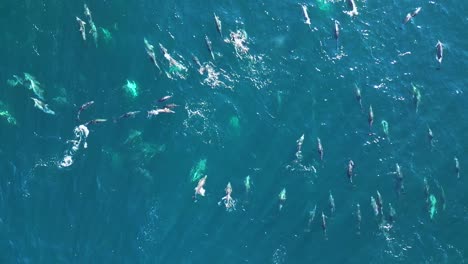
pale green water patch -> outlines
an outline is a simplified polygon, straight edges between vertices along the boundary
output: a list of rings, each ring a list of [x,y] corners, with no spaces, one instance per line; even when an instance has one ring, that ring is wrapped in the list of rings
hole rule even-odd
[[[133,98],[136,98],[139,94],[139,88],[135,81],[132,81],[127,79],[126,82],[126,84],[122,87],[127,94]]]
[[[193,167],[192,168],[190,172],[191,177],[191,181],[194,182],[200,179],[205,173],[207,164],[207,160],[206,159],[202,159]]]
[[[229,124],[231,132],[236,135],[239,135],[240,133],[240,122],[238,117],[236,116],[232,116],[229,120]]]

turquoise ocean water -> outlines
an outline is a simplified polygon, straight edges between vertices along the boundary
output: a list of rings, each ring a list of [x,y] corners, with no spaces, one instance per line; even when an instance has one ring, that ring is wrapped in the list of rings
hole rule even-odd
[[[86,1],[98,32],[97,43],[93,39],[82,1],[30,0],[2,0],[0,4],[0,111],[7,111],[14,119],[0,116],[0,263],[409,263],[465,263],[468,255],[467,138],[467,75],[468,39],[466,34],[468,4],[463,1],[355,1],[360,15],[351,17],[343,12],[351,10],[346,2],[244,1]],[[24,79],[24,72],[34,76],[44,91],[43,100],[56,115],[47,114],[34,107],[31,97],[37,98],[27,83],[10,85],[14,74]],[[58,166],[71,151],[75,127],[97,117],[109,120],[103,123],[88,125],[87,148],[81,141],[69,167]],[[206,196],[192,199],[197,182],[192,180],[191,169],[206,158]],[[232,185],[236,208],[229,213],[220,201],[228,181]],[[236,52],[230,33],[245,33],[248,53]],[[177,104],[174,115],[162,113],[148,120],[146,111],[163,107],[165,103]],[[160,50],[159,43],[188,71],[174,72]],[[370,197],[377,199],[377,190],[383,198],[383,215],[374,215]],[[160,71],[152,64],[145,50],[144,38],[153,45]],[[444,57],[440,68],[436,58],[435,45],[439,39],[444,44]],[[138,85],[138,96],[132,97],[123,87],[129,79]],[[401,167],[404,189],[399,193],[395,164]],[[89,100],[95,103],[81,113],[81,121],[76,121],[77,109]],[[404,26],[403,18],[420,6],[422,11]],[[353,183],[348,180],[346,170],[349,160],[354,160]],[[86,42],[80,34],[77,16],[86,22]],[[143,111],[133,118],[112,120],[129,111]],[[430,216],[429,194],[437,199],[434,216]],[[302,159],[297,159],[297,141],[303,134]],[[222,21],[222,37],[216,30],[214,12]],[[311,26],[306,25],[301,5],[307,5]],[[322,162],[317,151],[317,136],[325,149]],[[201,75],[191,56],[196,56],[205,70]],[[370,104],[374,114],[373,126],[369,129],[368,114]],[[417,109],[412,84],[419,89],[420,99]],[[359,232],[356,208],[359,202],[361,210],[361,227]],[[339,21],[340,33],[338,40],[334,38],[335,20]],[[246,192],[244,180],[248,175],[252,181],[250,192]],[[356,98],[356,87],[361,88],[362,110]],[[205,35],[211,40],[214,60],[207,48]],[[337,209],[332,214],[329,202],[331,192]],[[381,129],[383,119],[389,123],[388,135]],[[287,199],[280,204],[279,194],[284,187]],[[164,103],[156,103],[165,94],[174,96]],[[397,214],[390,220],[389,202]],[[322,211],[326,220],[326,235],[322,229]],[[455,157],[459,160],[459,180],[456,172]],[[316,205],[316,216],[311,222],[310,213]],[[111,34],[109,40],[104,37],[105,29]],[[429,127],[433,133],[432,142],[428,135]]]

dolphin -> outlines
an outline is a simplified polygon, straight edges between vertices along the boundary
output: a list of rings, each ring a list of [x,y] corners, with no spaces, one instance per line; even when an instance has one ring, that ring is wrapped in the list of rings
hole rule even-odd
[[[421,100],[421,94],[417,86],[412,83],[411,82],[413,93],[413,100],[416,110],[417,113]]]
[[[396,185],[398,194],[401,194],[404,188],[403,181],[403,175],[401,171],[401,168],[397,162],[396,165],[396,173],[395,171],[396,177]]]
[[[172,104],[167,104],[163,107],[166,108],[172,109],[178,107],[179,105],[171,103]]]
[[[425,176],[423,180],[424,188],[424,193],[426,202],[429,203],[430,190],[429,185],[427,181],[427,179]]]
[[[38,99],[31,97],[31,98],[34,102],[34,106],[42,111],[47,114],[55,115],[55,112],[48,107],[48,104],[46,104]]]
[[[383,200],[381,195],[379,191],[377,189],[377,198],[376,203],[377,201],[377,207],[379,212],[383,217]]]
[[[428,134],[429,141],[431,145],[432,147],[433,145],[433,137],[434,139],[433,133],[430,127],[428,125],[428,132],[427,130]]]
[[[336,39],[336,47],[337,51],[339,49],[338,42],[339,37],[340,33],[340,24],[338,20],[334,20],[334,30],[333,30],[335,41]]]
[[[460,168],[459,161],[457,157],[454,157],[455,167],[455,171],[458,179],[460,179]]]
[[[81,112],[85,110],[90,107],[90,106],[94,104],[94,101],[90,101],[85,103],[79,108],[79,109],[77,113],[77,120],[80,120],[80,116]]]
[[[76,17],[77,22],[78,20],[79,26],[79,30],[81,33],[83,40],[86,40],[86,32],[85,25],[86,27],[86,22],[85,22],[78,17]]]
[[[125,113],[120,116],[116,119],[113,121],[115,122],[121,119],[126,118],[134,117],[142,111],[131,111],[126,113]]]
[[[287,189],[283,188],[279,195],[279,210],[281,210],[285,201],[286,201],[286,190]]]
[[[442,62],[443,58],[443,45],[439,40],[436,45],[436,59],[439,63],[439,66]]]
[[[322,146],[320,138],[317,137],[318,155],[319,153],[320,160],[323,160],[324,151],[323,150],[323,146]]]
[[[391,203],[389,203],[389,220],[390,222],[394,222],[395,220],[396,212],[394,208],[393,208]]]
[[[330,190],[329,193],[329,205],[331,214],[334,214],[335,212],[335,204],[333,196]]]
[[[200,75],[204,75],[203,74],[205,70],[205,67],[201,64],[199,60],[196,56],[192,54],[192,59],[194,63],[198,66],[198,73],[199,71]]]
[[[356,208],[357,225],[358,234],[360,234],[361,226],[362,217],[361,212],[360,205],[361,204],[357,203]]]
[[[222,24],[220,19],[214,12],[214,16],[216,27],[216,28],[221,37],[222,37]]]
[[[168,100],[172,98],[174,96],[170,95],[167,95],[163,97],[159,99],[158,98],[158,102],[163,102]]]
[[[411,19],[417,15],[418,15],[421,10],[421,7],[419,7],[414,10],[414,11],[407,14],[403,22],[403,24],[407,24]]]
[[[379,211],[378,206],[374,197],[372,195],[371,198],[371,205],[373,209],[373,211],[376,217],[379,213]]]
[[[301,151],[304,139],[304,134],[302,134],[302,136],[296,141],[297,143],[297,150],[298,152]]]
[[[327,239],[327,232],[326,217],[325,215],[322,210],[322,229],[324,233],[325,239]]]
[[[87,126],[91,124],[95,124],[107,122],[107,119],[94,119],[92,120],[91,120],[85,123],[84,125]]]
[[[306,232],[310,232],[311,229],[311,225],[314,220],[315,216],[316,216],[316,212],[317,206],[315,205],[313,209],[314,210],[309,211],[309,217],[307,227]]]
[[[351,183],[353,182],[353,170],[355,165],[353,161],[354,160],[349,160],[347,168],[347,175]]]
[[[249,174],[244,180],[244,184],[246,195],[246,203],[248,203],[248,197],[250,193],[251,189],[252,185],[251,187],[252,184],[251,179]]]
[[[160,71],[162,70],[157,62],[155,53],[154,48],[154,46],[148,42],[146,38],[144,38],[145,49],[147,53],[150,58],[150,59],[153,63],[158,69]]]
[[[351,11],[343,11],[347,14],[352,17],[358,15],[357,7],[355,1],[353,0],[347,0],[348,4],[351,9]]]
[[[301,5],[303,12],[304,17],[305,19],[304,23],[308,25],[310,29],[311,22],[310,18],[308,14],[307,6],[304,4],[305,5]]]
[[[195,199],[197,195],[205,196],[205,191],[204,186],[206,182],[207,176],[206,174],[204,177],[203,177],[199,180],[197,185],[194,190],[195,190],[195,194],[194,197]]]
[[[374,119],[374,115],[372,105],[370,105],[369,108],[368,119],[369,127],[372,128],[373,123]]]
[[[221,200],[218,204],[219,205],[223,202],[225,206],[227,211],[230,211],[235,210],[235,204],[236,204],[235,200],[231,197],[232,191],[232,187],[230,182],[229,181],[225,189],[226,194]]]
[[[215,57],[213,52],[212,43],[208,37],[209,36],[205,35],[205,40],[209,53],[210,51],[211,56],[213,59],[214,61],[215,59]]]
[[[362,109],[362,99],[361,92],[360,88],[356,85],[355,84],[356,89],[355,93],[356,99],[357,100],[359,104],[361,109]]]
[[[168,108],[161,108],[163,109],[158,109],[147,111],[147,117],[149,118],[153,116],[157,115],[161,113],[175,113],[175,112]]]

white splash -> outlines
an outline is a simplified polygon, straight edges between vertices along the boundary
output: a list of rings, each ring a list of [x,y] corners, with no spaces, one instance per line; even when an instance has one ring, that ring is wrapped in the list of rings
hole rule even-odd
[[[84,147],[82,148],[87,148],[87,142],[86,140],[89,134],[89,129],[84,125],[80,125],[74,128],[75,139],[69,140],[68,139],[67,143],[71,143],[72,147],[69,149],[65,151],[65,154],[63,158],[59,163],[58,167],[63,168],[68,167],[72,165],[74,161],[73,160],[74,155],[78,152],[82,145]]]

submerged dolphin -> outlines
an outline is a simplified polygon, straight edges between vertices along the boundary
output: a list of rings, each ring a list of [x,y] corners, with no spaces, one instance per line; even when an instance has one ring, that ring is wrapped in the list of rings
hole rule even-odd
[[[335,212],[335,205],[334,198],[330,190],[329,193],[329,205],[331,214],[334,214]]]

